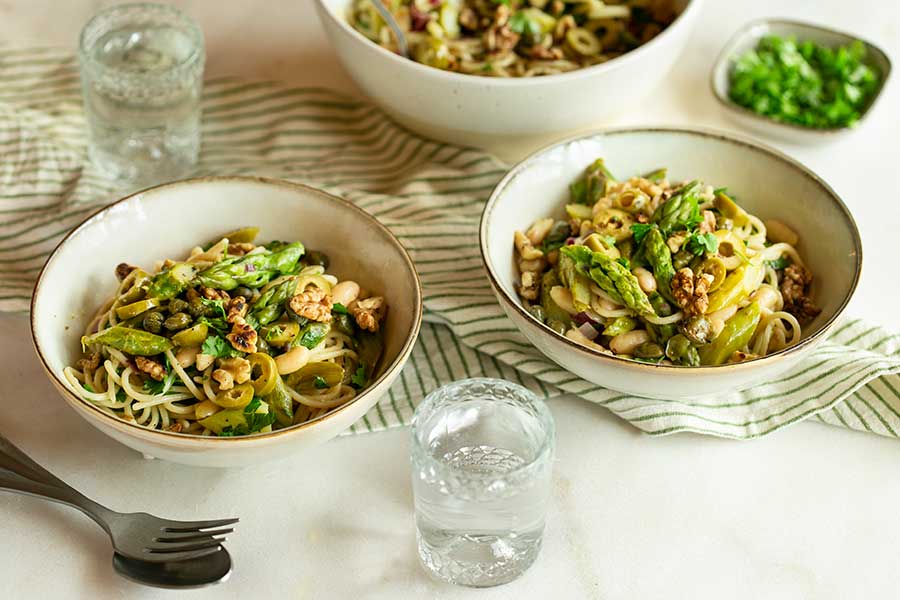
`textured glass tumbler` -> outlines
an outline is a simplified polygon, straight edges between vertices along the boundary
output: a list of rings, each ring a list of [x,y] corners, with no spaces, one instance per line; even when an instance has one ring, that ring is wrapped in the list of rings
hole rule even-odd
[[[127,4],[113,7],[96,14],[82,30],[79,46],[82,90],[89,135],[89,154],[93,163],[108,176],[124,184],[148,185],[182,177],[191,171],[197,160],[200,144],[200,101],[205,56],[202,32],[192,20],[173,7],[153,4]]]
[[[503,380],[481,378],[458,381],[429,394],[417,409],[413,421],[411,447],[412,474],[419,556],[426,569],[439,578],[454,584],[481,587],[503,584],[516,579],[535,561],[541,546],[546,508],[549,497],[555,438],[552,416],[543,401],[527,389]]]

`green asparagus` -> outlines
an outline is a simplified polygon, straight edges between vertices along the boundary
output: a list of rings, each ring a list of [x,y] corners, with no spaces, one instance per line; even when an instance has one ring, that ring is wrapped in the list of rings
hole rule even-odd
[[[614,319],[606,326],[602,332],[602,335],[612,337],[625,333],[634,329],[637,327],[638,323],[634,318],[627,316],[622,316]]]
[[[639,314],[647,316],[657,316],[647,296],[641,289],[637,279],[625,266],[603,254],[594,252],[592,259],[592,267],[590,271],[591,276],[605,292],[604,285],[608,285],[607,281],[612,282],[625,305]]]
[[[560,281],[571,291],[574,307],[579,311],[587,310],[590,306],[591,297],[588,279],[584,274],[584,270],[579,268],[579,264],[589,264],[591,251],[583,246],[565,246],[560,249],[561,253],[558,265]],[[580,252],[581,259],[576,259],[572,254],[571,248],[583,248],[586,253]]]
[[[239,286],[257,288],[262,286],[275,276],[293,274],[296,270],[299,259],[303,256],[305,249],[301,243],[295,242],[282,247],[272,253],[258,253],[222,260],[203,272],[196,277],[196,281],[206,287],[225,290],[231,290]]]
[[[654,227],[645,234],[642,244],[642,256],[651,266],[656,280],[659,293],[668,300],[672,301],[671,281],[675,274],[675,270],[672,264],[671,254],[659,229]]]
[[[250,307],[249,314],[254,317],[259,325],[265,325],[274,321],[280,317],[284,310],[284,304],[294,293],[297,281],[295,277],[288,277],[283,281],[272,285],[257,298]]]
[[[740,310],[726,322],[724,328],[712,342],[699,348],[700,359],[703,365],[719,365],[727,361],[732,354],[748,344],[756,329],[761,317],[760,305],[756,302],[752,303]]]
[[[135,356],[152,356],[173,348],[173,343],[167,338],[144,331],[117,325],[98,332],[89,336],[82,337],[82,345],[86,347],[95,344],[100,344],[109,346]]]
[[[691,230],[701,219],[697,194],[700,183],[695,180],[685,185],[674,195],[656,209],[652,219],[658,226],[663,233],[667,235],[672,232],[681,229]]]
[[[570,185],[571,198],[574,203],[579,204],[593,205],[601,198],[605,196],[608,184],[616,181],[605,165],[604,160],[601,158],[596,160],[587,167],[584,178]]]
[[[148,298],[168,299],[176,297],[188,287],[195,277],[197,273],[197,269],[194,265],[187,263],[176,263],[175,265],[155,275],[152,279],[147,292]]]

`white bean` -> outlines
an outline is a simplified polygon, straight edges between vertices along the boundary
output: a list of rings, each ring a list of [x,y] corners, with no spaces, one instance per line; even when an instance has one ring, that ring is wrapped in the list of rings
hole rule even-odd
[[[333,287],[331,293],[333,302],[341,304],[348,307],[352,302],[358,298],[360,291],[360,286],[355,282],[350,280],[346,280],[339,283]]]
[[[200,351],[200,346],[192,346],[188,347],[183,347],[179,349],[175,356],[176,360],[182,368],[187,368],[194,364]]]
[[[276,357],[275,360],[279,375],[286,375],[297,371],[308,363],[310,355],[310,351],[304,346],[297,346],[289,351]]]
[[[569,289],[562,286],[554,286],[550,292],[551,299],[562,309],[566,312],[572,315],[576,314],[577,312],[574,306],[572,295]]]
[[[609,345],[611,350],[617,354],[626,354],[631,355],[637,347],[650,340],[649,333],[645,330],[633,330],[618,335],[612,338]]]
[[[633,270],[633,274],[637,277],[640,288],[648,294],[657,290],[657,283],[652,273],[643,267],[638,267]]]
[[[215,360],[215,356],[201,353],[196,355],[196,362],[195,366],[199,371],[203,371],[207,369],[213,362]]]
[[[797,233],[786,224],[776,219],[769,219],[763,222],[766,228],[766,237],[773,242],[778,243],[785,243],[794,246],[798,243],[799,237]]]

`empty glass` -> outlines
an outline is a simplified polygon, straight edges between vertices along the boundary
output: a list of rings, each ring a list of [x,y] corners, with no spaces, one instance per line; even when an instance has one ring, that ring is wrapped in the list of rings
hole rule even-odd
[[[482,587],[506,583],[520,576],[535,560],[540,550],[549,493],[555,439],[553,419],[543,401],[524,387],[502,380],[481,378],[458,381],[443,387],[427,396],[417,409],[413,420],[411,450],[418,548],[422,564],[437,577],[455,584]]]
[[[83,96],[90,141],[89,154],[93,163],[113,178],[123,183],[142,184],[156,183],[184,176],[196,164],[200,143],[200,99],[205,56],[202,33],[196,23],[174,7],[154,4],[126,4],[112,7],[97,14],[82,30],[79,47]]]

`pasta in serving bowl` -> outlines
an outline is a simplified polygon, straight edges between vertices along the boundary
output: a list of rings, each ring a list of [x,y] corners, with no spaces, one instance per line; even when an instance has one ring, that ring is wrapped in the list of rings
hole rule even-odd
[[[748,387],[792,368],[823,338],[851,297],[860,271],[861,247],[854,221],[838,197],[816,176],[788,158],[754,143],[712,132],[670,129],[623,129],[577,138],[541,151],[517,165],[497,187],[483,212],[480,247],[495,291],[507,313],[533,344],[559,364],[597,384],[634,394],[662,398],[700,397]],[[727,191],[702,181],[727,183]]]
[[[485,146],[498,139],[558,134],[593,125],[635,104],[659,86],[685,46],[700,10],[701,0],[671,0],[670,13],[643,10],[655,2],[565,2],[556,5],[520,2],[479,4],[475,1],[421,3],[428,22],[424,31],[413,31],[414,51],[422,62],[404,58],[392,51],[390,39],[365,0],[316,0],[316,7],[325,30],[344,66],[362,90],[386,112],[409,128],[429,136],[461,144]],[[483,10],[489,22],[473,24],[470,30],[460,25],[459,37],[447,36],[444,25],[452,30],[466,8]],[[402,13],[410,13],[418,1],[401,0],[388,3]],[[504,41],[497,44],[489,39],[499,32]],[[631,19],[632,6],[642,16]],[[444,69],[425,65],[428,61]]]
[[[331,438],[352,425],[386,392],[410,354],[421,320],[421,290],[412,262],[396,238],[372,217],[350,203],[309,187],[276,180],[244,177],[208,177],[165,184],[133,194],[92,215],[56,248],[37,281],[31,314],[34,345],[49,377],[75,411],[104,433],[149,456],[200,466],[233,466],[280,458]],[[243,227],[252,221],[266,237],[252,240],[255,228]]]

